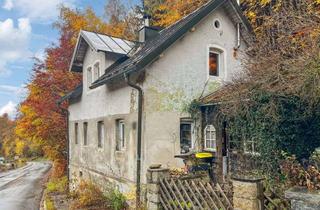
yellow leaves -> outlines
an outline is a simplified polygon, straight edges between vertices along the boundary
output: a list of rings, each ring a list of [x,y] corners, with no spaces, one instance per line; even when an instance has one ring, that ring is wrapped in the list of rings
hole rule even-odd
[[[265,6],[271,2],[271,0],[261,0],[261,2],[260,2],[262,6]]]
[[[247,17],[250,19],[255,19],[256,17],[256,13],[252,12],[254,11],[250,11],[247,13]]]

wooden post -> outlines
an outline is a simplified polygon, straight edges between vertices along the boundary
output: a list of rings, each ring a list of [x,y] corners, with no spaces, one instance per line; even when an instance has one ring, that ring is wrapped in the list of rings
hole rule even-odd
[[[161,209],[160,198],[160,180],[169,177],[169,169],[163,168],[155,168],[155,170],[152,166],[152,168],[149,168],[147,172],[147,209],[150,210],[156,210]]]
[[[233,199],[234,209],[243,210],[263,210],[264,206],[263,204],[264,202],[262,178],[238,178],[233,177],[233,190],[234,194],[233,195]]]

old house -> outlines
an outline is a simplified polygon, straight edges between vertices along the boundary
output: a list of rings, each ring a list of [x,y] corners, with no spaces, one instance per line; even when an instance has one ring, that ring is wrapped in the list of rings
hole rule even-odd
[[[217,128],[214,123],[203,125],[191,118],[190,114],[185,111],[187,106],[194,100],[216,90],[226,81],[230,80],[237,72],[241,71],[240,52],[246,45],[242,38],[246,36],[252,31],[235,0],[213,0],[186,17],[167,28],[160,29],[146,25],[139,32],[139,41],[135,42],[86,31],[81,31],[71,64],[70,70],[83,73],[83,84],[61,99],[69,101],[69,129],[70,145],[69,166],[71,178],[90,177],[101,183],[114,183],[123,191],[129,191],[137,182],[146,183],[146,170],[150,165],[159,163],[169,167],[183,167],[183,162],[179,159],[174,158],[175,155],[195,150],[212,152],[219,157],[221,169],[226,155],[223,134],[223,130]],[[223,169],[218,173],[226,173]]]

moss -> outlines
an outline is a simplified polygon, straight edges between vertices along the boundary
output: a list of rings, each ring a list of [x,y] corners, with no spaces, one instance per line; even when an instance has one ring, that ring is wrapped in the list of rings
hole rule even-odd
[[[184,107],[188,102],[189,101],[183,90],[181,89],[176,90],[171,92],[169,91],[164,92],[160,92],[154,87],[152,87],[147,90],[147,94],[151,95],[151,100],[147,102],[147,107],[148,107],[153,110],[158,111],[177,111],[182,112]]]

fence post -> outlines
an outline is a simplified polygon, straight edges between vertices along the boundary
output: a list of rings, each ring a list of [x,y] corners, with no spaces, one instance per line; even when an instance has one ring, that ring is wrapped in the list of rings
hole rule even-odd
[[[160,198],[160,180],[164,178],[168,178],[169,176],[169,169],[158,167],[159,168],[150,167],[147,172],[147,209],[150,210],[156,210],[161,209]]]
[[[259,178],[243,178],[233,177],[232,181],[233,185],[233,199],[234,209],[241,210],[260,210],[264,209],[263,183],[262,182],[263,179]]]

